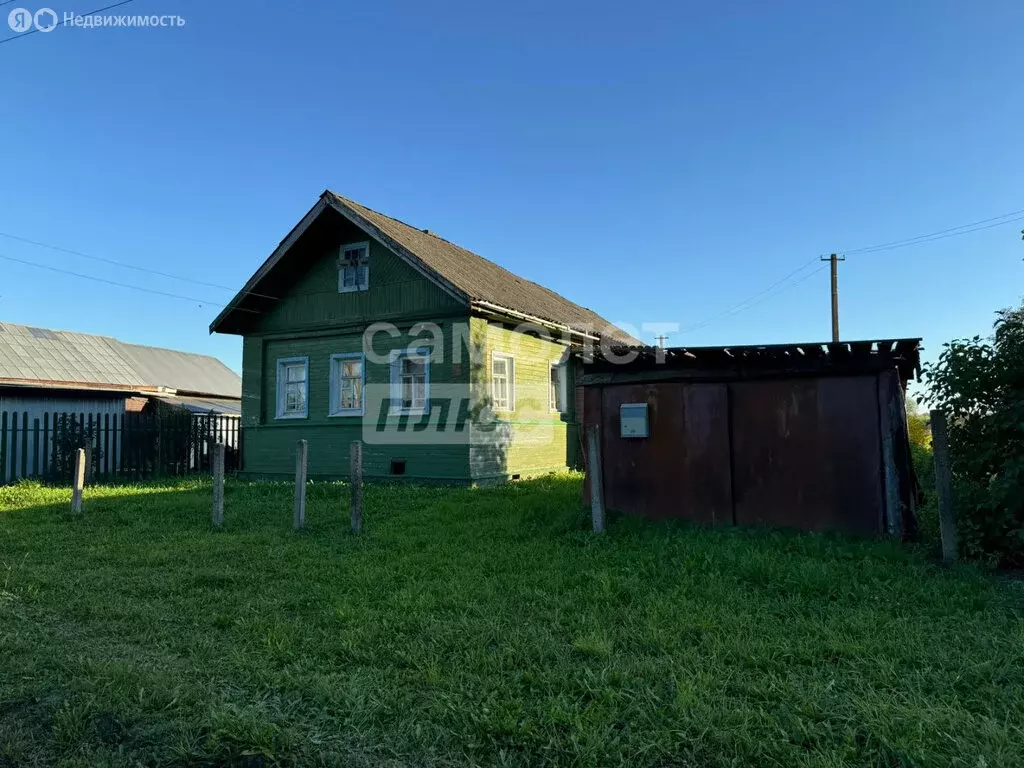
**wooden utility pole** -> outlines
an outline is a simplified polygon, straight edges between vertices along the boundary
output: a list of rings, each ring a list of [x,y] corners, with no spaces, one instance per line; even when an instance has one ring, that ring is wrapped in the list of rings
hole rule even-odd
[[[831,270],[831,305],[832,327],[832,342],[839,342],[840,338],[839,325],[838,281],[838,262],[845,261],[845,257],[841,257],[834,253],[827,257],[821,257],[821,261],[829,261]]]
[[[662,349],[665,349],[665,342],[668,336],[663,335],[659,335],[655,337],[658,342],[658,346]]]

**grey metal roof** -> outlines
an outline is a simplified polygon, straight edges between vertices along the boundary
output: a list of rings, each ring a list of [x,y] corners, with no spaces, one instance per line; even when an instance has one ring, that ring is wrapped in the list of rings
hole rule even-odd
[[[214,413],[226,416],[241,416],[241,401],[237,399],[206,398],[196,397],[175,397],[160,398],[170,404],[182,407],[193,413]]]
[[[45,387],[80,387],[143,391],[163,388],[196,394],[235,398],[241,396],[241,378],[217,359],[209,356],[123,343],[110,337],[39,328],[0,322],[0,383]]]
[[[126,363],[118,342],[112,338],[0,323],[0,380],[21,380],[47,382],[55,384],[81,383],[104,384],[120,388],[142,386],[147,384],[135,367]]]
[[[146,381],[184,393],[191,393],[233,398],[241,398],[241,378],[215,357],[153,347],[121,343],[122,348]]]

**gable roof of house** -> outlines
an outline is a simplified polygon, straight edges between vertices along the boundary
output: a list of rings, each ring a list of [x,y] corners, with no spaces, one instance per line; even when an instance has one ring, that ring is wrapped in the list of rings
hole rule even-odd
[[[139,392],[180,392],[217,397],[241,398],[241,378],[219,360],[211,356],[125,343],[111,337],[39,328],[0,322],[0,384],[49,388],[82,388]]]
[[[426,230],[417,228],[330,191],[325,191],[317,204],[281,244],[210,326],[214,333],[247,295],[258,290],[261,281],[285,254],[301,233],[325,208],[331,208],[381,242],[458,298],[478,309],[500,313],[504,310],[592,336],[612,338],[620,343],[637,344],[637,340],[591,310],[576,304],[542,285],[520,277],[489,260]]]

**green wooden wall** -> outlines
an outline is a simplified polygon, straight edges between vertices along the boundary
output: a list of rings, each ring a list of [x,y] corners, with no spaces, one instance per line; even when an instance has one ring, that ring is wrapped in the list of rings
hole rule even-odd
[[[409,431],[404,434],[380,433],[373,428],[377,425],[395,427],[401,419],[382,413],[374,396],[388,398],[392,366],[386,361],[375,362],[369,355],[365,360],[366,412],[361,416],[329,416],[330,355],[363,351],[363,331],[354,329],[347,332],[323,331],[290,336],[247,337],[243,353],[244,470],[247,476],[288,478],[294,475],[295,446],[300,438],[309,442],[308,470],[311,477],[343,478],[349,475],[348,455],[351,441],[364,440],[364,473],[371,478],[391,478],[391,459],[403,460],[406,464],[404,479],[469,482],[469,429],[460,442],[451,438],[449,421],[439,433],[440,408],[435,405],[428,416],[404,417]],[[453,360],[451,340],[458,325],[466,323],[466,319],[436,318],[444,341],[431,349],[430,380],[431,395],[470,397],[468,355],[464,349],[461,361]],[[292,357],[308,357],[308,417],[276,419],[277,360]],[[411,324],[405,323],[398,339],[383,333],[375,335],[374,354],[385,359],[389,351],[408,348],[414,337],[429,341],[428,334],[410,336]],[[431,346],[417,342],[414,346]]]
[[[468,308],[379,243],[346,222],[340,225],[337,244],[317,253],[300,253],[294,263],[304,266],[286,284],[274,287],[281,300],[263,316],[252,318],[243,343],[242,424],[244,428],[244,472],[248,477],[293,478],[296,442],[302,438],[309,442],[309,475],[315,478],[347,478],[349,449],[352,440],[364,440],[364,471],[368,478],[392,478],[392,459],[405,460],[405,479],[417,481],[490,482],[565,468],[568,432],[574,435],[573,416],[552,413],[549,406],[549,365],[565,355],[565,345],[516,333],[508,326],[470,317]],[[413,331],[417,323],[436,323],[444,342],[432,350],[430,371],[431,397],[477,402],[490,396],[491,352],[502,351],[514,354],[517,401],[514,412],[498,414],[497,428],[473,426],[456,436],[451,434],[454,415],[449,411],[447,424],[439,427],[440,411],[434,407],[430,418],[411,417],[418,423],[412,440],[390,433],[382,438],[375,426],[393,426],[394,418],[373,410],[371,397],[364,416],[329,416],[330,358],[333,354],[361,351],[366,327],[381,320],[393,323],[402,331],[398,339],[381,332],[375,336],[375,351],[384,357],[390,349],[406,349],[414,337],[428,342],[430,333]],[[277,361],[289,357],[309,358],[308,416],[303,419],[276,419]],[[367,292],[337,292],[337,255],[342,244],[370,241],[370,278]],[[391,364],[365,359],[367,392],[390,385]]]
[[[270,311],[255,322],[251,330],[259,334],[321,327],[331,325],[360,323],[364,326],[376,321],[422,316],[427,317],[465,310],[466,306],[386,248],[346,221],[340,228],[337,244],[324,249],[323,253],[308,254],[310,261],[309,269],[295,276],[291,285],[280,286],[281,298]],[[369,290],[339,294],[337,260],[341,244],[370,242]]]

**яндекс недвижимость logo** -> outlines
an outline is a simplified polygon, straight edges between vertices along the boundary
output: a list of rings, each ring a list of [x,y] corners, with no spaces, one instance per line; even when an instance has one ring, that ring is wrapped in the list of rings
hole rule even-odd
[[[8,25],[15,33],[25,33],[34,29],[41,32],[49,32],[56,28],[59,22],[56,12],[49,8],[42,8],[34,12],[21,8],[14,8],[8,15]]]
[[[27,35],[34,32],[51,32],[59,26],[86,29],[113,27],[132,28],[179,28],[185,25],[185,18],[176,14],[165,15],[151,14],[147,15],[137,14],[106,14],[99,12],[84,14],[77,14],[71,11],[64,11],[62,20],[52,8],[41,8],[34,12],[25,8],[18,7],[8,13],[8,24],[15,37]],[[102,10],[107,10],[125,4],[131,0],[123,0],[119,3]]]

